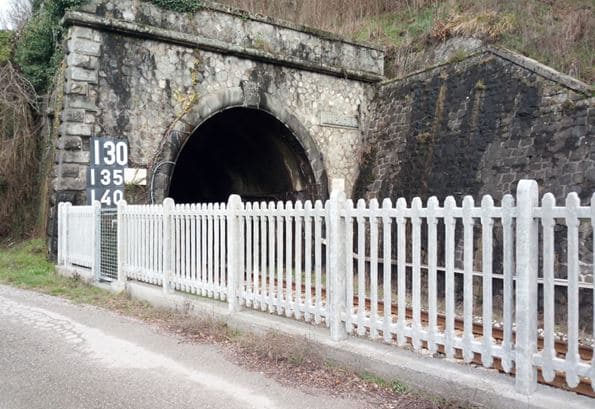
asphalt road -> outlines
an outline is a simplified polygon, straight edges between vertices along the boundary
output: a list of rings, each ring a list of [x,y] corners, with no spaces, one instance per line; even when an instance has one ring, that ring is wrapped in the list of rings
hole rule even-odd
[[[297,388],[287,388],[258,373],[250,372],[228,361],[215,346],[180,343],[175,337],[159,333],[147,324],[90,306],[72,304],[64,300],[31,292],[0,286],[0,409],[20,409],[155,408],[300,408],[348,409],[362,406],[362,402],[338,399],[322,394],[315,395],[302,392]]]

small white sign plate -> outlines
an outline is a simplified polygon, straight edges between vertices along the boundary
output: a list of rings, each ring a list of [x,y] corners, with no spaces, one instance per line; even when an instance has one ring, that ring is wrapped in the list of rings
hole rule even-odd
[[[359,122],[357,117],[345,115],[338,114],[331,112],[323,111],[320,115],[321,126],[332,127],[344,128],[351,129],[359,129]]]

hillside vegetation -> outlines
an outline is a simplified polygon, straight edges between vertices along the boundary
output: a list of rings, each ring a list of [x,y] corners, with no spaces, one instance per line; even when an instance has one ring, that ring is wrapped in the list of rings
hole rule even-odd
[[[442,61],[435,61],[435,50],[451,38],[476,38],[488,44],[496,44],[514,50],[591,84],[595,81],[595,21],[593,0],[405,0],[362,0],[355,2],[344,0],[218,0],[219,2],[249,11],[337,33],[359,41],[365,41],[385,47],[387,51],[386,75],[392,77],[399,77]],[[461,58],[465,56],[465,51],[461,50],[450,58]]]

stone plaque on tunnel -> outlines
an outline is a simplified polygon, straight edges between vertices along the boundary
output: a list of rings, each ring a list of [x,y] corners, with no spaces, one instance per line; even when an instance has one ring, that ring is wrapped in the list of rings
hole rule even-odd
[[[330,112],[324,111],[320,113],[320,121],[322,126],[343,128],[354,129],[359,129],[359,122],[357,117],[353,116],[337,114]]]

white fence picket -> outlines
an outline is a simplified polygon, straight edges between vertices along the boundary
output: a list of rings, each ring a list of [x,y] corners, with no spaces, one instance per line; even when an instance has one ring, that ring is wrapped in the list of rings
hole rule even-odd
[[[592,234],[592,253],[593,257],[592,264],[592,276],[595,281],[595,192],[591,198],[590,205],[590,218]],[[595,391],[595,353],[592,353],[591,367],[590,372],[588,376],[590,378],[592,390]],[[592,316],[592,339],[595,339],[595,287],[592,291],[592,303],[593,307]]]
[[[370,338],[374,339],[378,337],[378,331],[377,327],[378,319],[378,215],[379,203],[375,198],[370,201],[370,214],[369,218],[370,232],[370,315],[369,326]]]
[[[454,197],[450,196],[445,199],[445,213],[444,217],[445,231],[445,267],[446,271],[445,284],[445,353],[448,358],[454,358],[454,352],[455,335],[454,331],[455,317],[454,301],[455,293],[454,271],[455,257],[455,239],[456,221],[454,218],[454,213],[456,209],[456,203]]]
[[[428,247],[428,323],[428,350],[434,354],[437,350],[437,342],[436,337],[439,331],[437,324],[437,251],[438,244],[437,233],[437,228],[438,220],[436,216],[439,203],[437,197],[430,197],[428,200],[428,216],[427,220],[428,234],[428,239],[427,243]]]
[[[276,292],[274,296],[276,299],[276,311],[278,315],[282,315],[284,308],[284,290],[283,286],[284,276],[284,241],[283,243],[284,235],[284,219],[283,214],[284,210],[284,206],[283,202],[279,201],[276,206],[277,214],[275,218],[276,222]]]
[[[474,237],[473,233],[474,224],[474,220],[471,216],[471,210],[474,206],[473,198],[469,196],[465,196],[463,200],[463,212],[464,258],[464,284],[463,288],[464,308],[464,324],[463,347],[463,353],[465,362],[471,362],[473,355],[472,345],[473,341],[473,321],[474,317],[473,302],[473,275]]]
[[[363,215],[365,207],[365,203],[363,199],[360,199],[357,203],[357,235],[358,243],[357,258],[358,266],[357,270],[358,276],[358,301],[357,324],[357,335],[365,335],[365,328],[366,284],[365,279],[366,275],[365,258],[365,219]]]
[[[580,205],[580,200],[577,194],[573,192],[569,194],[566,200],[566,216],[568,255],[567,266],[568,264],[568,305],[567,316],[568,320],[567,329],[567,334],[566,373],[566,381],[570,387],[576,387],[580,381],[577,372],[577,364],[580,360],[578,348],[579,322],[579,294],[578,290],[579,260],[579,237],[578,232],[579,224],[579,220],[577,216],[577,209]]]
[[[513,354],[513,292],[513,268],[514,262],[513,258],[514,250],[513,228],[514,200],[511,195],[505,195],[502,200],[502,228],[503,250],[503,314],[502,318],[503,326],[502,354],[501,363],[505,372],[510,372],[512,368]]]
[[[299,320],[302,318],[302,310],[303,306],[302,293],[302,273],[303,269],[302,262],[302,235],[303,213],[303,205],[301,201],[297,201],[295,207],[296,212],[295,223],[295,241],[294,239],[295,247],[295,280],[296,284],[295,299],[295,306],[294,310],[295,318]]]
[[[543,266],[544,288],[544,321],[543,376],[548,381],[553,381],[555,374],[553,364],[553,359],[556,354],[554,344],[554,328],[555,324],[554,299],[554,231],[555,221],[552,214],[552,210],[555,205],[555,197],[551,194],[546,194],[542,200],[542,204],[543,214],[541,219],[543,231]]]
[[[346,283],[346,303],[345,307],[346,317],[346,331],[349,335],[353,332],[354,328],[353,318],[354,314],[354,275],[353,244],[353,201],[347,199],[345,209],[345,249]]]
[[[494,202],[491,196],[483,196],[481,204],[482,247],[482,265],[483,273],[482,288],[483,312],[482,317],[483,345],[481,353],[482,364],[486,367],[491,367],[493,363],[493,355],[492,346],[493,342],[492,335],[492,330],[493,326],[492,319],[492,309],[493,291],[492,286],[493,278],[492,274],[493,262],[493,229],[494,221],[493,214]]]
[[[314,207],[314,264],[315,286],[314,315],[314,320],[316,324],[321,323],[322,319],[322,219],[321,215],[323,207],[321,201],[317,200]]]
[[[397,295],[398,306],[397,331],[397,342],[399,346],[403,346],[406,340],[405,335],[406,301],[407,294],[406,283],[406,220],[404,216],[407,206],[406,202],[404,198],[399,198],[397,201],[397,215],[396,219],[397,225]]]
[[[284,303],[286,317],[291,317],[295,310],[293,299],[293,281],[292,277],[293,273],[292,255],[293,247],[292,241],[293,237],[293,229],[292,227],[294,214],[293,209],[293,204],[288,201],[285,207],[286,211],[285,224],[285,245],[284,243],[285,251],[285,305]]]
[[[382,328],[384,341],[388,343],[392,341],[391,327],[392,323],[392,299],[391,248],[391,228],[392,220],[390,216],[390,212],[392,205],[390,199],[384,199],[382,203],[383,249],[383,305],[384,309],[383,314],[383,324]],[[351,281],[346,285],[352,285]],[[352,265],[351,261],[348,265]],[[351,295],[351,302],[353,301]],[[350,275],[348,270],[347,274]]]
[[[421,349],[421,340],[420,336],[421,328],[421,225],[422,221],[420,215],[422,203],[420,198],[417,197],[412,200],[411,207],[411,213],[412,235],[411,243],[412,249],[412,344],[415,350]]]

